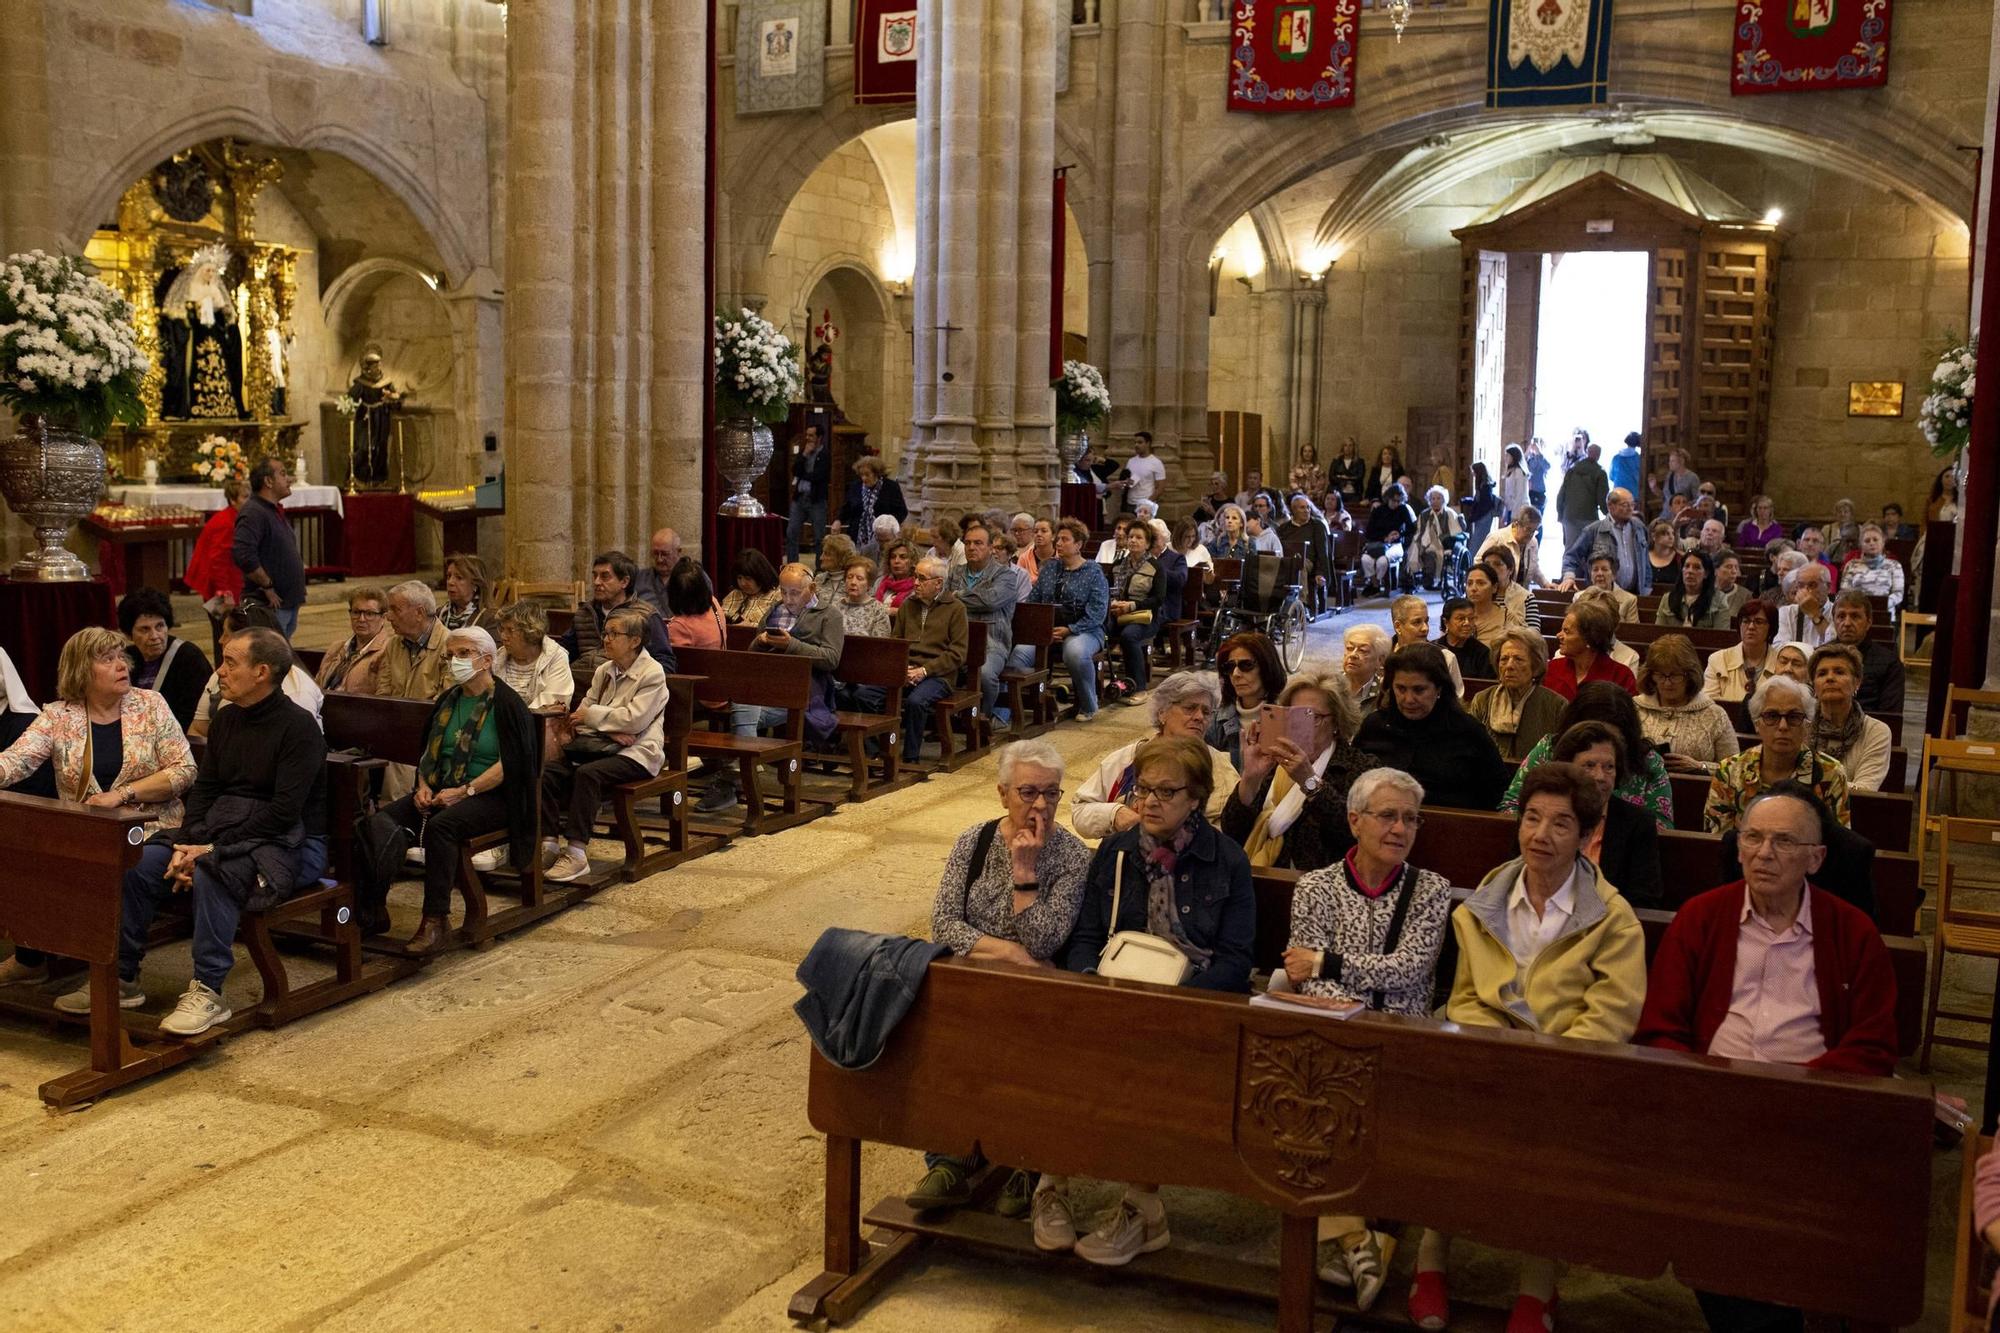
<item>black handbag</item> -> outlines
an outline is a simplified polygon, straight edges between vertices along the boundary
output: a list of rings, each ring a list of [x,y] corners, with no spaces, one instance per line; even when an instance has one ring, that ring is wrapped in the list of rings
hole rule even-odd
[[[622,753],[624,747],[611,737],[598,732],[578,733],[563,746],[563,758],[574,767]]]

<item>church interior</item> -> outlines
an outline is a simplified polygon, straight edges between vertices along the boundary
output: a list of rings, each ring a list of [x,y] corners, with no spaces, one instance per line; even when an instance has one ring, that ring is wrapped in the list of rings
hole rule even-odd
[[[1975,395],[1986,309],[2000,310],[2000,28],[1983,0],[10,0],[0,26],[0,1329],[2000,1329],[2000,394]],[[218,971],[208,907],[222,839],[175,831],[243,782],[252,709],[310,710],[312,808],[279,820],[288,867],[317,866],[270,902],[236,888]],[[36,387],[32,251],[81,259],[142,361],[108,389],[106,420]],[[1304,904],[1323,892],[1379,932],[1357,973],[1399,958],[1420,869],[1441,898],[1421,970],[1436,992],[1400,1012],[1386,982],[1337,982],[1358,945],[1314,938]],[[1583,973],[1598,1040],[1564,1041],[1520,932],[1584,931],[1593,909],[1630,925]],[[136,703],[170,691],[141,625],[160,620],[203,667],[198,725],[168,719],[173,782],[137,769]],[[1694,969],[1695,904],[1733,893],[1691,1032],[1662,1038],[1663,969]],[[1188,933],[1188,864],[1227,866],[1242,939]],[[1171,700],[1199,705],[1200,781],[1164,788]],[[1568,800],[1564,876],[1545,906],[1529,812]],[[1174,989],[1098,967],[1132,936],[1194,978]],[[1073,922],[1036,952],[1028,923],[1056,906],[1058,850]],[[461,785],[491,824],[429,842]],[[1446,794],[1490,755],[1508,800]],[[1668,715],[1708,708],[1722,740],[1701,751]],[[1797,892],[1786,933],[1766,928],[1764,883]],[[1414,772],[1422,815],[1370,825]],[[152,865],[161,915],[134,925],[135,878]],[[1610,869],[1642,840],[1651,897]],[[1044,1244],[1048,1200],[1068,1189],[1062,1245]],[[1876,1045],[1838,1062],[1877,1002]]]

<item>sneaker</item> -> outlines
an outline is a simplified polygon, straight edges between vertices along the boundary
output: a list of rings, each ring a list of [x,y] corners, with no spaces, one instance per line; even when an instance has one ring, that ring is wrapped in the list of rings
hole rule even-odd
[[[40,984],[48,980],[49,974],[46,963],[34,966],[25,965],[17,956],[11,956],[4,962],[0,962],[0,986],[23,984]]]
[[[567,845],[556,838],[545,837],[541,840],[540,849],[541,865],[544,871],[553,866]]]
[[[576,880],[589,872],[590,868],[587,856],[573,847],[565,847],[545,874],[545,878],[553,882],[564,883]]]
[[[426,864],[426,850],[420,846],[412,846],[406,851],[405,860],[409,863],[421,867]]]
[[[1010,709],[997,707],[989,713],[989,721],[994,729],[998,731],[1012,730],[1012,716]]]
[[[82,986],[57,998],[54,1002],[54,1007],[61,1012],[72,1014],[87,1015],[91,1012],[90,986],[87,980]],[[137,980],[125,981],[121,979],[119,986],[118,1007],[127,1010],[134,1010],[144,1007],[147,996]]]
[[[219,1023],[225,1022],[232,1017],[232,1010],[224,1004],[220,994],[197,979],[192,981],[173,1012],[160,1022],[160,1031],[179,1036],[192,1036],[200,1034]]]
[[[1052,1253],[1070,1250],[1076,1246],[1077,1238],[1072,1211],[1066,1193],[1054,1188],[1036,1189],[1032,1199],[1032,1217],[1033,1239],[1038,1249]]]
[[[733,783],[719,783],[708,788],[696,805],[697,812],[707,814],[718,813],[735,807],[739,802],[739,795]]]
[[[1435,1331],[1444,1329],[1448,1321],[1448,1296],[1444,1273],[1440,1271],[1418,1271],[1408,1297],[1408,1310],[1411,1320],[1420,1329]]]
[[[1317,1272],[1321,1280],[1340,1288],[1348,1289],[1353,1287],[1353,1277],[1349,1270],[1344,1252],[1339,1242],[1334,1240],[1322,1240],[1317,1245]]]
[[[929,1169],[916,1187],[905,1196],[905,1202],[911,1207],[920,1211],[958,1207],[969,1201],[970,1195],[966,1171],[962,1165],[953,1161],[941,1161]]]
[[[1507,1333],[1553,1333],[1554,1326],[1553,1313],[1554,1301],[1545,1302],[1529,1295],[1522,1294],[1517,1296],[1507,1327]]]
[[[1354,1300],[1358,1310],[1368,1311],[1378,1296],[1386,1277],[1385,1266],[1379,1242],[1373,1231],[1365,1230],[1341,1240],[1341,1248],[1354,1290]]]
[[[499,870],[508,854],[506,847],[495,847],[475,854],[472,858],[472,865],[474,869],[483,873],[488,873]]]
[[[996,1203],[996,1212],[1004,1218],[1017,1219],[1027,1215],[1033,1203],[1035,1178],[1029,1171],[1015,1170],[1009,1177]]]
[[[1076,1241],[1075,1254],[1086,1261],[1103,1266],[1122,1266],[1141,1254],[1154,1252],[1166,1248],[1170,1241],[1170,1234],[1163,1210],[1157,1222],[1147,1222],[1130,1200],[1121,1202],[1116,1213],[1096,1230]]]

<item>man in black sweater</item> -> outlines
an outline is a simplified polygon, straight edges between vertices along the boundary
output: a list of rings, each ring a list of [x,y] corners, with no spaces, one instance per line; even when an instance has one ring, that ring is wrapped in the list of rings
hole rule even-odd
[[[282,683],[293,662],[289,646],[275,630],[251,628],[227,640],[217,674],[227,706],[217,710],[180,828],[160,830],[150,838],[139,861],[123,878],[119,1007],[142,1008],[147,998],[137,979],[151,923],[161,902],[174,893],[192,893],[194,980],[160,1030],[182,1036],[196,1035],[233,1017],[222,996],[241,912],[273,906],[320,879],[327,862],[324,764],[327,747],[314,717],[283,694]],[[64,1012],[89,1013],[88,984],[56,1001]]]
[[[286,639],[296,630],[298,609],[306,601],[306,576],[297,540],[279,504],[291,493],[292,484],[281,459],[266,458],[255,465],[250,474],[251,495],[239,510],[231,552],[232,560],[244,574],[244,601],[261,601],[272,608]]]

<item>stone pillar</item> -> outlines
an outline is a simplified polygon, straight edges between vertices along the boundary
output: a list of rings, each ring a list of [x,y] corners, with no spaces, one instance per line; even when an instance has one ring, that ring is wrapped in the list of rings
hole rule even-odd
[[[1322,331],[1327,300],[1323,276],[1317,280],[1302,276],[1290,293],[1291,323],[1286,383],[1287,439],[1281,442],[1285,461],[1296,457],[1301,443],[1313,442],[1323,457],[1325,450],[1317,438],[1322,382]],[[1313,497],[1316,504],[1324,497]]]
[[[701,7],[665,0],[634,7],[609,0],[543,0],[512,15],[508,47],[508,130],[505,312],[509,573],[527,579],[573,579],[598,549],[641,550],[653,527],[680,528],[692,548],[699,540],[704,297],[702,280],[705,17]]]
[[[1014,502],[1053,515],[1057,498],[1052,396],[1047,376],[1051,196],[1054,161],[1054,32],[1049,7],[1038,0],[942,0],[922,25],[918,97],[918,214],[914,317],[914,497],[917,514]]]
[[[7,90],[6,113],[0,116],[0,246],[0,255],[35,249],[63,250],[53,194],[46,40],[41,2],[10,4],[0,28],[0,86]],[[33,534],[26,524],[0,505],[0,569],[33,548]],[[11,416],[0,408],[0,438],[15,433]]]

